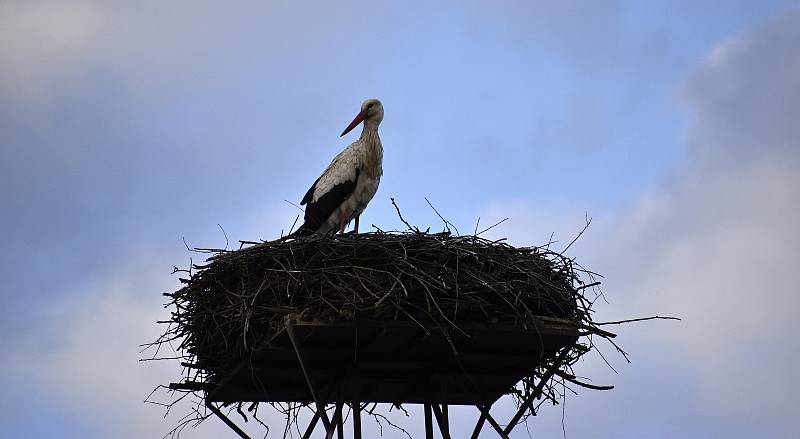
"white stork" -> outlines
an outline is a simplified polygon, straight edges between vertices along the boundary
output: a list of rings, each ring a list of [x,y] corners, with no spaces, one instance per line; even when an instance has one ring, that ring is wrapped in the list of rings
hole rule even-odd
[[[342,233],[349,222],[355,219],[354,232],[358,233],[359,217],[377,191],[382,173],[383,148],[378,133],[378,128],[384,116],[384,108],[378,99],[369,99],[363,102],[360,111],[340,136],[344,136],[363,121],[363,129],[360,137],[336,156],[322,174],[314,183],[302,199],[301,205],[306,205],[303,225],[295,232],[294,236],[303,236],[315,233],[324,234],[337,230]]]

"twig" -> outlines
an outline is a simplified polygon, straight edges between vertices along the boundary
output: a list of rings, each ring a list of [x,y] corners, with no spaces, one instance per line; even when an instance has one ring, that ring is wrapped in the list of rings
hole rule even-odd
[[[392,205],[394,206],[398,216],[403,223],[407,226],[408,230],[413,231],[419,232],[419,229],[412,227],[403,217],[397,204],[396,203],[394,197],[390,198]]]
[[[588,213],[585,213],[585,224],[581,231],[578,234],[561,252],[562,254],[569,250],[569,249],[582,235],[588,228],[590,226],[592,219],[588,217]]]
[[[283,201],[284,201],[289,204],[293,206],[302,212],[304,212],[304,209],[298,205],[288,200],[284,199]]]
[[[425,198],[424,198],[427,203],[434,211],[439,218],[444,222],[446,230],[449,232],[450,230],[450,226],[452,226],[454,230],[455,230],[457,234],[461,234],[460,233],[456,227],[442,216],[438,211],[432,204],[428,199],[426,196]]]
[[[652,316],[650,317],[640,318],[621,320],[617,321],[599,322],[592,323],[597,326],[622,324],[626,323],[642,321],[654,320],[658,319],[663,320],[674,320],[681,321],[682,319],[677,317],[667,316]]]
[[[297,215],[295,219],[292,224],[292,225],[289,230],[289,235],[291,235],[294,230],[295,224],[296,226],[298,219],[299,221],[299,215]]]
[[[489,227],[477,233],[478,236],[502,224],[508,220],[510,219],[507,217]]]
[[[223,233],[224,236],[226,241],[225,250],[227,250],[229,243],[228,237],[224,229],[221,225],[222,224],[217,223],[218,226]]]

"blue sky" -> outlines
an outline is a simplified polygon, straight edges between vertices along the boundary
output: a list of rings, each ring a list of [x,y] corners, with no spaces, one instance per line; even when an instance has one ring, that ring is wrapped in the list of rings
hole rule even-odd
[[[422,197],[428,197],[461,231],[511,216],[510,222],[492,232],[521,245],[544,243],[552,233],[567,243],[581,227],[585,212],[594,218],[593,226],[571,251],[588,266],[608,276],[604,290],[611,303],[598,306],[598,318],[621,318],[659,313],[684,316],[683,323],[654,323],[622,328],[621,341],[634,358],[617,376],[594,358],[581,365],[583,373],[618,389],[569,397],[565,411],[566,437],[791,437],[800,432],[798,386],[790,379],[800,352],[792,336],[799,328],[790,311],[799,305],[790,261],[799,242],[800,131],[794,119],[800,112],[800,14],[797,2],[431,2],[425,5],[348,1],[315,6],[290,2],[193,2],[7,1],[0,4],[0,236],[1,299],[0,332],[5,351],[0,360],[0,435],[11,437],[153,437],[164,433],[175,420],[141,401],[153,386],[175,378],[172,366],[139,364],[137,344],[151,340],[160,329],[153,322],[166,316],[160,293],[178,286],[170,267],[189,262],[182,238],[197,246],[224,245],[219,223],[231,239],[271,239],[290,226],[298,211],[284,200],[298,201],[331,158],[354,137],[337,137],[366,97],[380,97],[387,111],[380,131],[385,148],[384,179],[361,224],[400,227],[388,198],[395,196],[409,219],[421,225],[440,226]],[[561,436],[562,410],[546,407],[531,426],[535,437]],[[224,430],[210,422],[186,437],[212,437]]]

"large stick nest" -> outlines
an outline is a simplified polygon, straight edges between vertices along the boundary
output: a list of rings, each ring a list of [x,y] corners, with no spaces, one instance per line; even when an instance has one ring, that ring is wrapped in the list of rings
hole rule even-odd
[[[501,241],[493,241],[476,236],[454,236],[447,232],[434,234],[421,232],[389,233],[379,231],[374,233],[291,239],[259,243],[235,251],[216,249],[204,265],[193,265],[189,278],[181,279],[185,286],[174,293],[165,293],[174,308],[168,333],[161,340],[181,340],[179,348],[182,358],[191,363],[195,381],[213,382],[241,358],[251,352],[257,344],[282,326],[286,317],[327,322],[359,319],[382,320],[402,320],[437,324],[443,327],[456,327],[462,323],[525,323],[534,315],[568,320],[591,332],[590,301],[581,293],[597,282],[585,283],[579,275],[593,279],[590,273],[576,266],[572,260],[546,249],[531,247],[516,248]],[[582,351],[576,350],[568,364],[573,364]]]

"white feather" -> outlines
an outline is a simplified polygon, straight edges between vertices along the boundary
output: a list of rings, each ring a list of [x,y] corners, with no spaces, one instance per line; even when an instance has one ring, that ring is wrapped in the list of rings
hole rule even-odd
[[[332,161],[323,173],[316,184],[314,192],[312,196],[312,202],[316,202],[322,196],[332,190],[334,186],[349,181],[355,180],[356,176],[356,170],[360,168],[363,155],[362,151],[362,145],[360,141],[356,141],[339,153]]]

